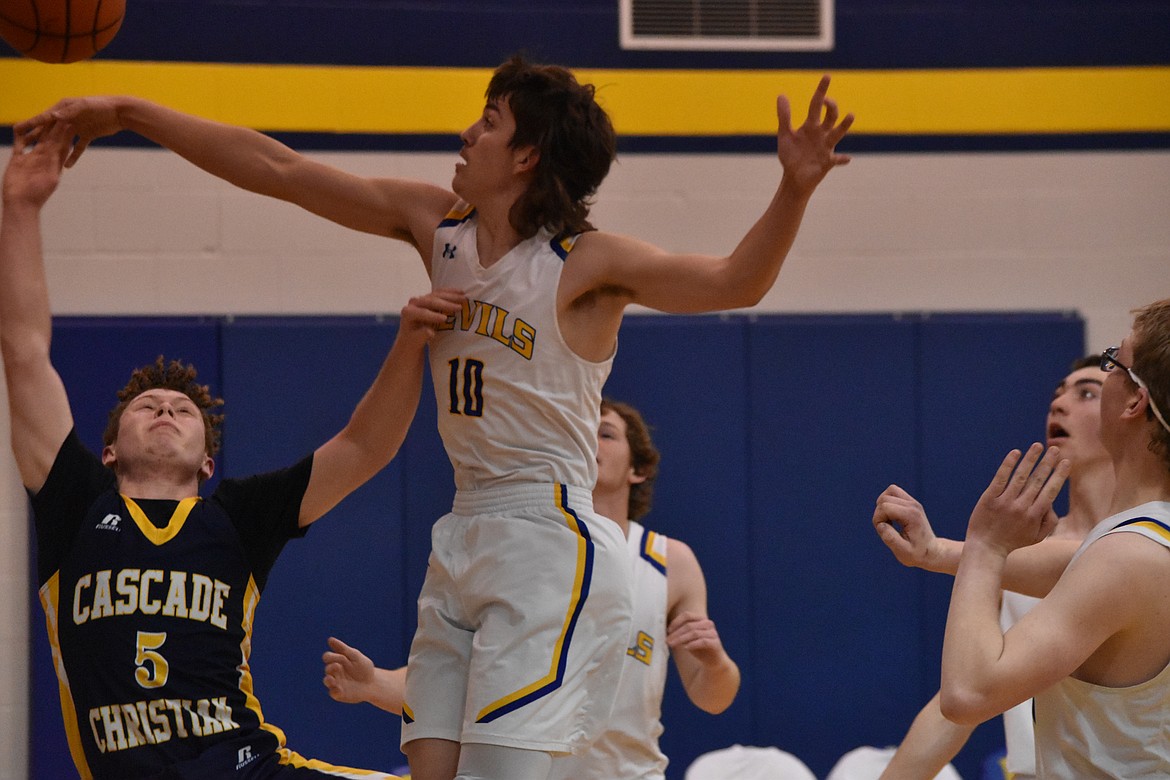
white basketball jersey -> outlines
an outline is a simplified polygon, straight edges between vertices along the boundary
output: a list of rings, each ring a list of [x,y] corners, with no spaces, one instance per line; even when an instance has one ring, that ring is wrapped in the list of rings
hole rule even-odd
[[[627,543],[632,568],[633,616],[631,635],[613,712],[601,737],[581,755],[568,756],[556,759],[548,780],[663,780],[668,760],[659,747],[658,740],[663,731],[661,709],[667,672],[669,650],[666,641],[667,595],[667,537],[648,531],[637,522],[630,522]]]
[[[1170,777],[1170,742],[1166,734],[1170,696],[1170,668],[1170,664],[1151,680],[1124,688],[1104,687],[1068,677],[1036,696],[1036,733],[1039,776],[1056,780],[1090,778],[1162,779]],[[1138,533],[1170,549],[1170,502],[1149,502],[1106,519],[1096,526],[1079,549],[1074,560],[1091,544],[1107,533]]]
[[[437,405],[438,427],[454,469],[457,489],[470,490],[506,483],[561,483],[592,490],[596,479],[596,451],[602,387],[612,367],[612,358],[596,363],[582,359],[567,346],[557,324],[556,297],[560,276],[576,237],[557,241],[546,229],[522,242],[488,268],[480,266],[477,251],[477,215],[473,208],[459,203],[436,229],[432,265],[432,286],[462,289],[469,299],[462,312],[453,316],[445,330],[440,330],[430,345],[430,363]]]

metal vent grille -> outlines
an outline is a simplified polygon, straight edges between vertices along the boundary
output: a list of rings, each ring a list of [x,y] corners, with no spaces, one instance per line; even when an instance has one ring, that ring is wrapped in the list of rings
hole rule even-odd
[[[620,0],[621,46],[628,49],[784,50],[829,50],[833,44],[833,0]]]

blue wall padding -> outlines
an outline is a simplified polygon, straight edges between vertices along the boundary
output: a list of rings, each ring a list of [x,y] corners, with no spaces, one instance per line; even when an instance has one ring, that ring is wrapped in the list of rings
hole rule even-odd
[[[321,655],[331,634],[361,649],[384,665],[398,665],[406,628],[404,554],[403,475],[400,464],[392,464],[315,524],[304,540],[290,542],[274,568],[258,608],[253,638],[252,668],[257,693],[267,720],[285,730],[289,747],[303,755],[345,765],[387,767],[400,764],[395,720],[369,706],[337,709],[322,685]],[[225,432],[229,438],[231,474],[247,474],[286,466],[317,448],[345,426],[352,411],[372,381],[394,338],[396,321],[381,323],[366,319],[237,320],[223,327],[225,394],[231,409]]]
[[[869,527],[875,498],[889,483],[899,483],[922,499],[940,534],[962,537],[968,512],[1005,452],[1043,437],[1043,418],[1053,387],[1083,350],[1084,324],[1073,314],[1005,314],[1001,315],[628,317],[606,393],[642,408],[664,457],[648,526],[691,544],[706,573],[711,614],[743,674],[743,691],[727,713],[714,718],[690,706],[673,671],[664,706],[664,749],[673,760],[667,777],[677,780],[696,755],[734,743],[776,745],[801,757],[821,777],[853,746],[896,744],[919,708],[935,692],[950,578],[905,569],[896,563]],[[390,769],[401,764],[396,720],[371,708],[334,704],[320,683],[326,636],[336,634],[388,667],[404,664],[414,626],[414,602],[425,571],[431,523],[450,507],[452,472],[434,428],[435,405],[428,381],[410,434],[396,462],[340,504],[278,560],[257,612],[252,669],[266,718],[285,730],[291,748],[306,756],[361,767]],[[344,425],[391,345],[398,320],[362,317],[211,320],[57,320],[54,353],[88,444],[96,448],[107,409],[131,369],[162,352],[190,359],[229,402],[221,474],[240,475],[288,464],[321,444]],[[56,778],[70,773],[40,608],[33,614],[33,778]],[[977,777],[983,757],[1003,744],[995,722],[983,726],[955,764],[965,776]]]
[[[893,663],[922,628],[915,601],[890,586],[899,569],[879,547],[869,526],[875,497],[891,481],[912,475],[915,463],[913,324],[885,317],[772,319],[752,329],[751,372],[752,534],[756,677],[751,690],[757,741],[796,753],[820,775],[859,739],[884,743],[897,739],[896,731],[910,721],[920,694],[913,675],[907,687],[905,667]]]

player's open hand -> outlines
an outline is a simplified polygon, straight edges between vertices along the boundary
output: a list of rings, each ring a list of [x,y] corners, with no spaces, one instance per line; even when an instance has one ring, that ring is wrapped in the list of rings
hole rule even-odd
[[[1049,536],[1056,526],[1057,519],[1052,504],[1067,478],[1071,468],[1070,460],[1060,458],[1057,447],[1045,448],[1035,442],[1022,457],[1018,450],[1012,450],[1004,459],[988,487],[981,496],[970,517],[967,534],[967,543],[977,542],[989,545],[1005,555],[1015,549],[1033,544]]]
[[[835,101],[827,96],[830,76],[824,75],[810,101],[808,114],[803,124],[796,128],[792,127],[791,108],[788,98],[782,95],[777,98],[778,131],[777,138],[778,155],[784,170],[784,179],[803,192],[811,192],[832,168],[849,163],[849,156],[836,153],[835,147],[848,131],[854,120],[852,113],[839,118],[839,110]]]
[[[6,206],[21,204],[39,208],[47,201],[58,185],[64,161],[69,152],[72,130],[66,123],[52,122],[29,134],[14,134],[12,155],[4,172],[3,185],[3,201]]]
[[[890,485],[877,499],[872,521],[875,531],[901,564],[909,567],[929,569],[931,560],[936,554],[937,538],[922,505],[910,494],[897,485]]]
[[[14,134],[18,136],[26,135],[57,122],[69,123],[77,139],[65,164],[66,169],[72,167],[94,139],[114,134],[124,129],[118,114],[116,99],[109,97],[64,98],[45,111],[15,125]]]
[[[331,636],[328,640],[330,650],[323,654],[324,674],[323,683],[334,700],[345,703],[361,703],[369,700],[371,688],[375,681],[375,667],[372,661],[360,651]]]

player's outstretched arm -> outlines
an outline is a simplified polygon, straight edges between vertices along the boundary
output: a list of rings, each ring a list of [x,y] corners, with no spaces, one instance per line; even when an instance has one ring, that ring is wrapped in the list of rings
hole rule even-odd
[[[460,291],[441,289],[411,299],[404,308],[396,339],[373,383],[355,409],[348,423],[341,431],[315,451],[311,477],[301,506],[300,521],[302,526],[312,523],[390,462],[405,439],[416,410],[421,389],[426,345],[439,327],[446,323],[448,317],[459,311],[466,297]]]
[[[173,151],[204,170],[243,189],[292,202],[316,214],[353,229],[403,240],[417,247],[428,263],[434,226],[456,201],[455,195],[432,185],[408,180],[363,178],[315,161],[262,133],[180,112],[140,98],[125,96],[65,98],[47,110],[16,125],[13,132],[21,136],[55,121],[66,121],[74,127],[78,141],[66,164],[72,166],[92,141],[127,129]]]
[[[668,610],[667,641],[688,697],[697,707],[711,714],[721,713],[732,704],[740,686],[740,671],[723,647],[717,629],[707,613],[707,592],[702,570],[692,549],[687,544],[669,538],[667,555],[668,565]]]
[[[955,575],[963,550],[963,542],[936,536],[922,506],[913,496],[897,485],[891,485],[878,497],[872,523],[879,537],[903,565],[933,572]],[[1060,577],[1079,545],[1077,540],[1050,537],[1032,545],[1012,551],[1009,555],[1003,573],[1003,589],[1039,598],[1045,597]]]
[[[329,637],[328,644],[330,649],[323,654],[324,674],[323,683],[334,700],[344,703],[369,703],[391,713],[401,715],[404,696],[406,668],[386,669],[374,665],[372,661],[359,650],[350,646],[335,637]]]
[[[834,150],[853,122],[852,114],[841,118],[835,101],[827,97],[830,77],[824,76],[813,94],[805,122],[793,128],[789,101],[784,95],[777,98],[776,107],[778,120],[777,149],[783,171],[780,185],[765,211],[730,255],[722,258],[703,255],[670,253],[634,239],[603,234],[585,234],[581,240],[580,249],[596,244],[598,264],[592,270],[584,292],[600,289],[624,291],[627,301],[667,312],[701,312],[747,307],[758,303],[773,285],[797,235],[808,202],[817,186],[832,168],[849,163],[849,157]]]
[[[36,133],[15,137],[12,155],[4,172],[2,211],[0,215],[0,346],[6,378],[10,412],[12,447],[24,485],[35,492],[40,489],[73,422],[64,386],[50,361],[51,315],[42,251],[41,210],[56,188],[70,147],[71,128],[59,122],[47,124]]]

